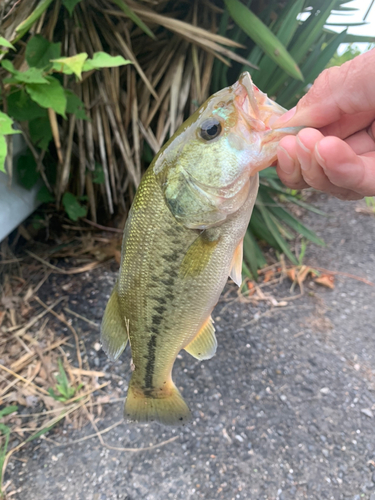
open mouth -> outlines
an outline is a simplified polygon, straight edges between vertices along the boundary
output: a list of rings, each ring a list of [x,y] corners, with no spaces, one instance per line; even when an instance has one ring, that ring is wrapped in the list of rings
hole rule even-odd
[[[243,90],[244,101],[242,105],[242,109],[247,115],[253,114],[255,119],[260,119],[260,113],[256,99],[254,94],[254,90],[258,91],[258,87],[255,87],[248,72],[245,72],[240,75],[239,82]]]
[[[236,103],[237,109],[242,119],[251,131],[264,131],[268,129],[261,116],[261,113],[254,93],[254,89],[258,90],[253,84],[249,73],[245,72],[240,76],[237,87],[235,91],[236,95]]]
[[[267,130],[271,128],[273,123],[283,114],[288,111],[274,101],[270,99],[253,84],[250,74],[247,71],[241,74],[239,79],[240,89],[238,94],[239,102],[239,107],[242,111],[244,115],[252,118],[251,123],[255,119],[263,123],[265,127],[257,127],[258,130]]]

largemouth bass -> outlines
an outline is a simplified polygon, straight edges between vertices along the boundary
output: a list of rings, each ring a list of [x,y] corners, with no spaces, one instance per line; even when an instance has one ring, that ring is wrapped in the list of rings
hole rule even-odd
[[[268,166],[275,160],[278,141],[286,134],[295,133],[300,129],[271,129],[272,122],[286,111],[254,86],[248,73],[244,73],[235,84],[214,94],[181,126],[155,157],[145,174],[138,189],[125,226],[119,277],[107,304],[101,327],[101,338],[103,349],[112,360],[116,360],[130,341],[133,370],[125,406],[125,418],[140,422],[154,421],[172,425],[186,423],[190,418],[190,411],[172,380],[172,368],[178,353],[183,349],[199,360],[209,359],[215,354],[217,343],[211,315],[229,275],[239,286],[241,284],[242,244],[258,191],[258,171]]]

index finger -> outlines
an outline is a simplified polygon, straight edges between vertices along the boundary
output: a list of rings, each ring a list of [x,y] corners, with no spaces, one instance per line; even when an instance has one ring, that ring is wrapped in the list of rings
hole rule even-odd
[[[332,67],[325,70],[321,73],[305,96],[301,98],[295,109],[286,113],[273,124],[273,128],[278,128],[285,125],[292,126],[302,126],[318,128],[324,127],[338,121],[343,116],[375,110],[375,95],[373,83],[375,78],[375,48],[365,53],[360,55],[338,67]]]

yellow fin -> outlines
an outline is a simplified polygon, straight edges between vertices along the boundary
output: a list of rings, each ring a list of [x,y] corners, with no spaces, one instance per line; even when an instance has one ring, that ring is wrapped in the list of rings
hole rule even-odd
[[[243,240],[242,240],[237,247],[233,255],[233,256],[230,273],[229,274],[230,278],[240,287],[242,283],[242,273],[243,251]]]
[[[215,330],[211,316],[206,320],[206,321],[196,336],[185,348],[186,351],[194,357],[199,360],[204,360],[212,358],[216,354],[217,342],[215,334]]]
[[[217,245],[219,240],[219,235],[216,228],[204,230],[190,246],[187,251],[181,264],[180,272],[183,277],[198,277],[208,264]]]
[[[107,303],[101,325],[101,332],[100,337],[103,349],[109,358],[113,361],[117,360],[125,348],[128,340],[128,333],[126,328],[125,319],[121,315],[117,291],[117,282]]]
[[[189,409],[183,398],[174,383],[170,381],[167,386],[163,387],[159,392],[156,388],[157,397],[148,396],[139,390],[130,383],[124,409],[124,418],[131,421],[138,422],[149,422],[156,421],[165,425],[182,425],[191,420],[191,414]]]

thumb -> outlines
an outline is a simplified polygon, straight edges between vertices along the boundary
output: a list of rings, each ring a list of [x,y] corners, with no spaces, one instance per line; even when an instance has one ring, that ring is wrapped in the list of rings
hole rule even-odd
[[[360,55],[338,67],[332,67],[325,70],[321,73],[305,96],[301,98],[297,106],[283,115],[273,124],[273,129],[282,126],[302,126],[320,128],[337,121],[345,114],[353,114],[371,110],[375,110],[375,92],[374,88],[375,74],[375,48],[365,53]]]

